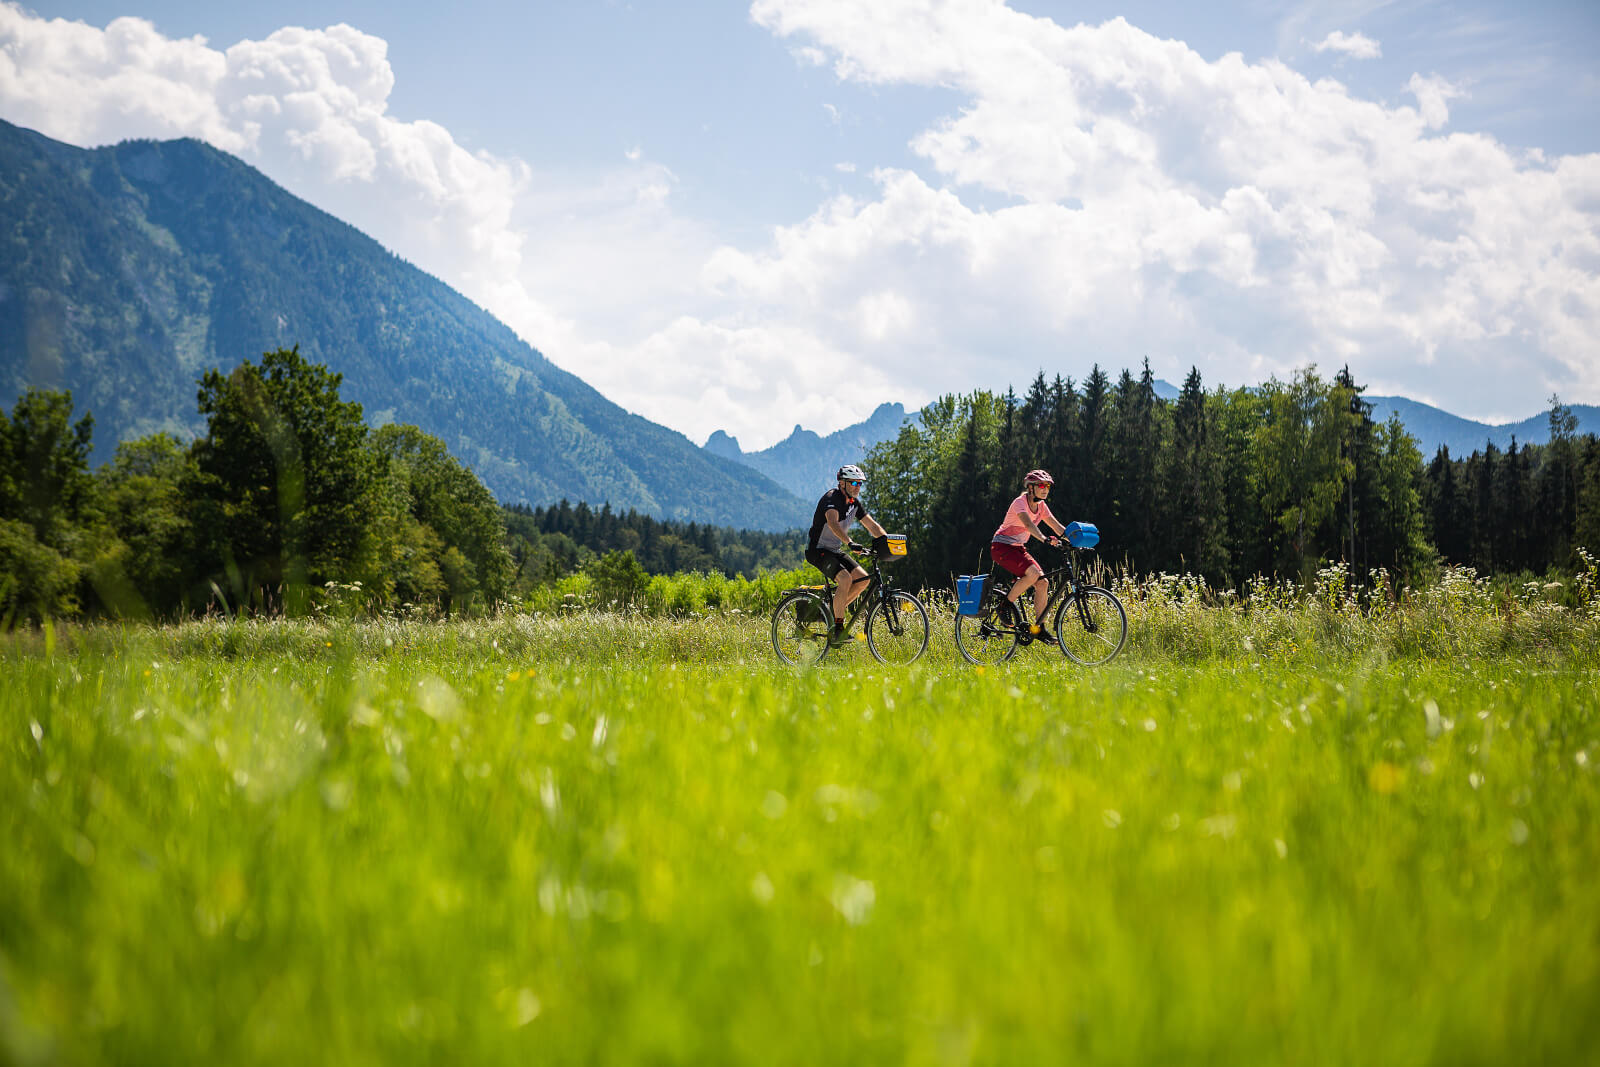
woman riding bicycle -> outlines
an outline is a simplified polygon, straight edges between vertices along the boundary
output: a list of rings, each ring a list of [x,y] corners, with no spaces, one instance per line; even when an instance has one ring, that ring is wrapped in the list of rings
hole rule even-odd
[[[1058,547],[1066,528],[1054,516],[1045,502],[1053,485],[1053,478],[1046,470],[1034,469],[1024,477],[1024,492],[1012,501],[1000,526],[993,535],[990,551],[993,561],[1018,578],[1005,597],[1014,610],[1022,594],[1033,589],[1033,609],[1031,615],[1040,631],[1035,639],[1052,645],[1057,640],[1044,626],[1044,614],[1048,605],[1048,580],[1043,578],[1043,570],[1026,548],[1031,536]],[[1048,534],[1041,529],[1041,523],[1054,531],[1055,535]]]

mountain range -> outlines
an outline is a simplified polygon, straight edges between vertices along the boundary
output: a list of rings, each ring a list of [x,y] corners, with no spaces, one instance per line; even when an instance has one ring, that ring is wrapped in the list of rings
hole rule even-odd
[[[1372,419],[1381,422],[1387,421],[1391,412],[1397,413],[1408,432],[1416,439],[1425,463],[1432,458],[1440,446],[1447,447],[1452,457],[1463,458],[1491,443],[1501,450],[1508,448],[1514,439],[1520,445],[1547,444],[1550,434],[1548,410],[1513,423],[1490,424],[1458,416],[1421,402],[1398,396],[1367,396],[1366,400],[1372,404]],[[1576,419],[1578,434],[1600,433],[1600,406],[1574,404],[1569,406]]]
[[[866,420],[824,436],[796,425],[787,438],[764,450],[748,453],[742,451],[737,440],[720,430],[713,433],[703,447],[707,452],[748,465],[802,498],[819,496],[834,484],[838,468],[845,463],[860,463],[871,446],[896,436],[904,423],[917,417],[898,403],[883,403]]]
[[[272,349],[297,345],[303,355],[343,375],[342,396],[361,403],[369,423],[409,422],[438,437],[504,502],[540,505],[567,499],[670,518],[757,529],[791,529],[809,519],[809,506],[754,469],[702,450],[681,434],[626,411],[548,360],[484,310],[353,228],[297,198],[238,159],[196,140],[134,141],[86,151],[0,121],[0,397],[7,405],[27,387],[71,389],[77,410],[95,415],[96,462],[108,460],[116,442],[164,430],[186,438],[204,430],[196,408],[197,379],[208,367],[227,369]]]

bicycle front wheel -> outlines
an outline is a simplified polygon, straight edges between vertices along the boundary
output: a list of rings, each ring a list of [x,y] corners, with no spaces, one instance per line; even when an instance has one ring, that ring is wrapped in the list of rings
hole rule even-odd
[[[829,652],[829,638],[833,623],[831,608],[825,598],[813,592],[797,591],[784,598],[773,612],[771,627],[772,645],[778,657],[786,663],[797,666],[807,666],[820,662]]]
[[[1090,586],[1065,596],[1055,616],[1055,631],[1063,654],[1079,664],[1093,666],[1107,663],[1120,652],[1126,640],[1128,627],[1126,613],[1119,600],[1106,588]]]
[[[888,594],[887,603],[880,601],[872,605],[865,624],[866,637],[872,654],[883,664],[904,665],[916,661],[926,650],[929,638],[929,623],[926,610],[917,597],[905,591],[895,591]]]
[[[984,610],[978,615],[957,615],[954,623],[957,648],[968,662],[979,665],[996,664],[1009,660],[1017,652],[1019,636],[1017,611],[1001,596],[992,594],[984,603]]]

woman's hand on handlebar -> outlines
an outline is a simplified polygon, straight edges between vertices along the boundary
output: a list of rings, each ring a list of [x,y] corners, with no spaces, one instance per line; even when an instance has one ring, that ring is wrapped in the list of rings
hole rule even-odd
[[[1055,548],[1060,548],[1062,544],[1061,538],[1055,535],[1051,535],[1046,538],[1048,544]]]

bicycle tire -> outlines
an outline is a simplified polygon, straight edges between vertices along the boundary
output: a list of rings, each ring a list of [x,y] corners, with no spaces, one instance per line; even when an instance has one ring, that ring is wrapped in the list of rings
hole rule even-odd
[[[995,591],[984,601],[984,612],[979,615],[957,615],[955,621],[955,637],[958,650],[967,661],[976,665],[998,664],[1011,659],[1019,648],[1019,638],[1014,607]]]
[[[1063,655],[1081,665],[1097,666],[1108,662],[1120,653],[1125,644],[1128,630],[1126,611],[1112,592],[1102,587],[1088,586],[1075,593],[1069,592],[1058,608],[1054,619],[1056,636]]]
[[[919,599],[909,592],[897,590],[887,594],[887,605],[882,601],[873,604],[866,619],[865,631],[870,651],[879,662],[891,665],[907,665],[917,660],[927,650],[930,628],[927,612]]]
[[[781,661],[794,666],[810,666],[821,662],[830,650],[829,638],[834,623],[831,607],[825,597],[810,591],[795,591],[786,596],[774,609],[771,625],[771,643]],[[803,611],[808,606],[817,610]]]

